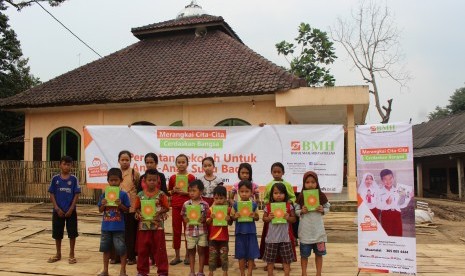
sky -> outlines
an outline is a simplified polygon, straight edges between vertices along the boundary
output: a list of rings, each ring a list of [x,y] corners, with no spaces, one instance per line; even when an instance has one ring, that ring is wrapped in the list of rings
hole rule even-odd
[[[465,34],[463,30],[465,23],[465,1],[459,0],[390,0],[380,2],[387,5],[393,14],[396,25],[401,31],[400,43],[404,54],[403,62],[413,78],[408,84],[408,88],[401,88],[393,82],[387,79],[378,78],[380,91],[381,103],[385,105],[387,99],[394,98],[390,122],[405,122],[411,119],[415,124],[427,121],[428,113],[433,111],[437,105],[444,107],[455,90],[465,86]],[[351,11],[358,6],[359,0],[198,0],[197,2],[209,14],[223,17],[248,47],[276,64],[288,67],[288,63],[284,57],[277,54],[275,44],[283,40],[291,42],[297,35],[298,25],[302,22],[308,23],[313,27],[327,32],[335,25],[338,18],[347,19],[351,18]],[[49,7],[47,3],[42,4],[57,18],[103,57],[139,41],[130,33],[131,28],[173,19],[191,0],[70,0],[57,7]],[[10,19],[10,24],[16,32],[21,44],[24,56],[28,58],[32,73],[44,82],[100,58],[80,42],[43,10],[35,4],[19,12],[10,7],[6,12]],[[332,73],[335,77],[337,86],[350,85],[365,85],[359,72],[354,70],[353,65],[342,47],[335,42],[337,59],[330,67]],[[374,106],[374,98],[370,96],[370,107],[366,120],[368,124],[380,122],[380,117]]]

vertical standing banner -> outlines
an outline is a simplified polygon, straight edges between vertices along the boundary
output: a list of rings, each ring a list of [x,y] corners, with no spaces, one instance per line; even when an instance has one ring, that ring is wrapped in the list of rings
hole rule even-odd
[[[363,270],[390,273],[416,274],[416,248],[414,206],[414,181],[413,162],[412,129],[411,125],[407,123],[385,124],[357,126],[356,133],[358,192],[358,267]]]
[[[253,126],[189,128],[183,127],[135,126],[85,126],[84,131],[84,138],[87,182],[89,187],[96,188],[103,188],[107,181],[106,176],[107,170],[112,167],[119,167],[117,157],[119,150],[129,150],[133,155],[132,166],[143,174],[145,170],[144,155],[149,152],[155,152],[159,158],[158,170],[168,177],[176,173],[175,158],[178,154],[186,154],[189,159],[188,171],[199,178],[204,174],[201,162],[204,157],[211,156],[215,161],[216,169],[215,174],[223,179],[226,186],[232,185],[238,181],[237,169],[240,163],[246,162],[251,164],[253,169],[253,181],[260,185],[264,185],[273,179],[269,169],[274,162],[282,162],[285,168],[284,179],[300,189],[302,185],[302,176],[306,171],[312,170],[318,173],[322,189],[326,192],[338,193],[342,191],[343,175],[344,135],[342,125],[270,125],[262,127]]]

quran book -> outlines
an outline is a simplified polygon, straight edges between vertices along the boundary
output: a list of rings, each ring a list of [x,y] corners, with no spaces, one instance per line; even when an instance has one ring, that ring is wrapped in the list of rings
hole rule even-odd
[[[119,187],[115,186],[110,186],[110,185],[105,188],[105,198],[107,201],[107,206],[117,206],[115,202],[118,198],[119,200],[119,194],[120,190]]]
[[[186,192],[188,191],[188,176],[186,175],[176,175],[176,187]]]
[[[252,205],[252,201],[238,201],[237,203],[238,211],[240,215],[239,219],[238,217],[238,222],[252,222],[253,220],[252,216],[251,218],[249,214],[253,213]]]
[[[149,200],[141,200],[141,213],[143,220],[153,220],[156,214],[155,201],[156,200],[151,199]]]
[[[228,207],[227,205],[213,205],[212,209],[213,215],[214,213],[213,226],[227,226],[228,224],[226,220],[227,213]]]
[[[305,190],[303,191],[304,199],[304,204],[307,208],[309,211],[313,211],[317,209],[320,204],[319,199],[319,190],[317,189],[313,189],[311,190]]]
[[[271,222],[273,224],[280,224],[287,223],[287,221],[284,217],[287,211],[286,208],[286,202],[275,202],[271,203],[271,211],[274,215],[274,217]]]
[[[201,206],[199,205],[187,205],[186,207],[186,211],[187,217],[189,220],[188,224],[191,225],[200,225],[199,220],[201,217]]]

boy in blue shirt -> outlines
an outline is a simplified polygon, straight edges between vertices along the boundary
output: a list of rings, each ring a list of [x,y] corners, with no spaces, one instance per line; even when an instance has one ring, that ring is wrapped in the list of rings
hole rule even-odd
[[[48,190],[53,207],[52,226],[52,236],[55,240],[56,248],[56,254],[48,259],[49,264],[60,260],[62,255],[61,252],[61,244],[63,237],[65,224],[70,244],[70,250],[68,262],[72,264],[76,263],[76,259],[74,254],[75,242],[76,238],[78,235],[77,222],[76,203],[81,192],[78,180],[74,175],[71,175],[72,162],[73,162],[72,158],[68,156],[63,156],[60,161],[60,174],[56,175],[52,178],[50,186]]]
[[[127,276],[126,271],[126,261],[125,228],[124,213],[129,212],[130,202],[128,194],[120,189],[119,194],[119,198],[115,200],[116,206],[107,206],[107,201],[105,198],[105,193],[103,193],[98,203],[99,212],[103,212],[101,231],[100,252],[103,252],[103,259],[104,269],[98,276],[109,276],[108,268],[112,246],[113,246],[117,255],[120,256],[121,261],[120,276]],[[118,168],[111,168],[107,174],[107,179],[110,186],[119,187],[122,180],[123,180],[122,171]]]

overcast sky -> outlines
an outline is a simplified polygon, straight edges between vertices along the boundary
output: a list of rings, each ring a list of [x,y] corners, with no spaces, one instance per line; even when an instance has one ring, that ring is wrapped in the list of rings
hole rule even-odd
[[[393,83],[382,79],[380,87],[382,104],[389,98],[394,98],[391,122],[408,121],[411,117],[414,123],[420,123],[427,120],[428,113],[434,110],[436,105],[445,106],[455,89],[465,86],[465,33],[463,29],[465,25],[465,0],[389,0],[388,5],[394,14],[398,26],[402,31],[401,42],[405,56],[405,62],[414,79],[409,83],[409,89],[401,89]],[[275,63],[279,65],[288,66],[283,56],[278,56],[274,45],[283,40],[291,41],[296,37],[298,25],[302,22],[308,23],[313,27],[326,31],[335,24],[337,17],[348,18],[352,9],[358,5],[357,0],[215,0],[197,0],[198,4],[209,14],[223,17],[248,47]],[[60,6],[53,8],[44,3],[45,7],[101,55],[106,56],[138,41],[130,32],[130,28],[173,19],[191,0],[69,0]],[[10,7],[6,12],[10,18],[10,24],[16,32],[21,43],[24,56],[28,58],[32,73],[44,82],[99,58],[68,32],[36,4],[19,12]],[[354,70],[343,49],[336,44],[336,54],[338,58],[330,69],[336,79],[336,85],[357,85],[364,84],[359,74]],[[376,123],[381,120],[372,103],[367,118],[367,123]]]

